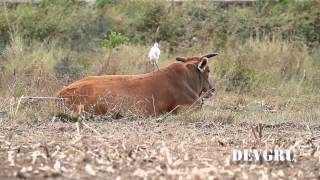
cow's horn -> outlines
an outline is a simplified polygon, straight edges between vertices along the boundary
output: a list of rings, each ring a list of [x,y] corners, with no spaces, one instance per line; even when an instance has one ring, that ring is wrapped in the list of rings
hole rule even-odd
[[[177,62],[178,61],[185,62],[186,60],[186,58],[184,57],[176,57]]]
[[[208,54],[201,57],[205,57],[210,58],[215,56],[219,54],[217,53],[212,53]]]

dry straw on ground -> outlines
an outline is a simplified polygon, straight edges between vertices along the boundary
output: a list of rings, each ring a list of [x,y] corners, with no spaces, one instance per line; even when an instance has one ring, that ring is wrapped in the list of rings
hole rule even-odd
[[[220,95],[213,99],[215,106],[207,101],[203,110],[175,116],[170,115],[163,121],[142,118],[116,119],[100,117],[88,118],[83,119],[89,126],[102,134],[98,135],[91,128],[85,128],[78,136],[75,123],[56,121],[50,124],[50,119],[44,119],[35,123],[16,121],[1,120],[0,149],[1,169],[0,178],[49,178],[66,179],[91,178],[102,179],[106,178],[137,179],[199,179],[232,178],[250,179],[305,178],[319,178],[320,156],[320,127],[318,122],[311,119],[302,112],[307,110],[291,111],[294,105],[280,108],[275,111],[265,111],[266,104],[275,108],[276,104],[270,104],[271,100],[264,104],[252,102],[250,98],[242,97],[234,97],[233,101],[229,101],[231,96]],[[296,162],[276,163],[236,163],[231,161],[231,153],[234,148],[246,148],[269,149],[277,148],[294,149],[296,154]],[[290,113],[297,118],[301,118],[300,122],[292,122]],[[284,118],[281,123],[272,120],[280,117]],[[314,118],[318,119],[320,114],[315,110]],[[19,113],[23,113],[25,108],[21,107]],[[260,124],[256,124],[257,120],[261,120]]]

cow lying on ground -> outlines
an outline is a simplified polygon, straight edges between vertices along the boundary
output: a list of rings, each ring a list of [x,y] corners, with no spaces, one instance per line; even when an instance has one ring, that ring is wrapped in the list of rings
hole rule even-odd
[[[90,111],[96,114],[104,114],[114,109],[126,107],[126,111],[131,111],[146,116],[156,116],[168,112],[175,112],[181,108],[188,107],[201,104],[200,96],[205,93],[207,97],[212,96],[213,89],[208,80],[209,72],[208,59],[218,54],[214,53],[199,57],[177,57],[176,62],[156,72],[137,75],[117,75],[95,76],[90,76],[75,82],[64,88],[58,93],[58,97],[65,98],[65,104],[75,112],[79,105],[83,105],[85,111]]]

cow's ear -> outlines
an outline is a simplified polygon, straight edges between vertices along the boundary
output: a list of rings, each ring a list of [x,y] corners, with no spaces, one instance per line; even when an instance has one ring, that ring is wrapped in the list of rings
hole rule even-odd
[[[208,62],[208,58],[204,57],[203,57],[198,65],[198,69],[202,72],[205,72],[203,71],[207,68]]]
[[[186,62],[186,58],[184,57],[176,57],[176,59],[177,61]]]

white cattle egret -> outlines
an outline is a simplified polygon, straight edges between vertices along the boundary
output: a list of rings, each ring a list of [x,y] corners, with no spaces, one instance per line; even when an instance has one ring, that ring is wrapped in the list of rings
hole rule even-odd
[[[159,71],[158,62],[160,55],[160,49],[157,47],[159,46],[158,43],[154,43],[153,47],[150,50],[148,54],[149,62],[153,65],[153,69],[154,69],[154,65],[156,65]]]

